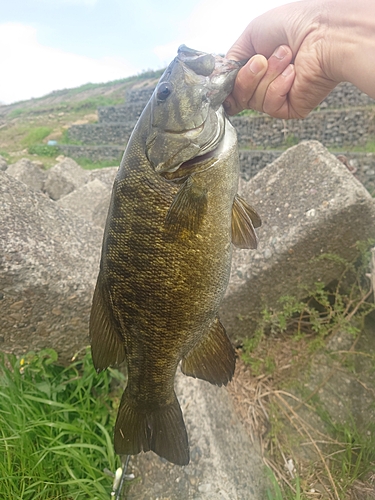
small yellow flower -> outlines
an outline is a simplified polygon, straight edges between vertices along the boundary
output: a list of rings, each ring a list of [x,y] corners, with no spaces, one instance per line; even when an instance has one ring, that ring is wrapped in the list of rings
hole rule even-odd
[[[25,360],[23,357],[20,361],[20,365],[23,366],[25,364]]]

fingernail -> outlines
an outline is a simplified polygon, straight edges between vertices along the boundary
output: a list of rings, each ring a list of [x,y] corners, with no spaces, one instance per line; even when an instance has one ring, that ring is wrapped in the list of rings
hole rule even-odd
[[[294,66],[293,64],[289,64],[282,73],[282,76],[286,77],[290,75],[290,74],[294,72]]]
[[[257,75],[263,68],[264,67],[262,59],[256,56],[255,56],[251,59],[249,67],[251,71],[254,75]]]
[[[287,55],[287,51],[285,47],[282,45],[275,50],[273,55],[279,59],[281,60]]]

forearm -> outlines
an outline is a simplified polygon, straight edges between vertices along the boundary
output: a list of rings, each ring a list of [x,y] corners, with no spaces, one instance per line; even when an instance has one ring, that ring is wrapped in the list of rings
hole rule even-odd
[[[322,59],[324,63],[323,69],[327,72],[327,76],[337,81],[349,81],[375,99],[375,0],[332,0],[324,3],[324,13],[322,17],[322,23],[327,25],[327,36],[324,46],[325,53]]]

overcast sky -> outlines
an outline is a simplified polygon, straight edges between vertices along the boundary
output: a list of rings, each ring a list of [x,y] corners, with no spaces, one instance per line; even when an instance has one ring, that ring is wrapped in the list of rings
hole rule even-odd
[[[159,69],[167,65],[176,54],[178,46],[183,43],[195,49],[211,52],[225,53],[250,21],[254,17],[289,0],[128,0],[0,0],[0,103],[6,104],[44,95],[54,90],[73,87],[90,82],[94,83],[105,82],[136,74],[148,69]]]

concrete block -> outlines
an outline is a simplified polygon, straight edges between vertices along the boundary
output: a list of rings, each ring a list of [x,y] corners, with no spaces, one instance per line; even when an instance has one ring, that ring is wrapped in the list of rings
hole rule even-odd
[[[118,166],[113,166],[115,167],[108,167],[91,170],[89,173],[89,181],[91,181],[97,179],[102,182],[106,185],[112,190],[112,187],[116,176],[118,171]]]
[[[335,254],[345,259],[353,259],[357,253],[356,242],[375,237],[375,201],[363,186],[336,157],[316,141],[306,141],[290,149],[248,182],[243,182],[240,190],[242,195],[260,214],[264,225],[258,230],[259,240],[258,250],[254,251],[234,249],[231,279],[221,309],[221,318],[232,341],[237,345],[253,333],[263,306],[274,307],[282,295],[305,296],[302,287],[311,287],[318,281],[327,284],[341,275],[342,267],[333,261],[315,258],[327,253]]]
[[[75,215],[79,215],[95,225],[103,228],[104,229],[108,211],[111,195],[109,187],[98,179],[94,179],[73,191],[67,195],[57,200],[57,204],[61,207],[72,211]]]
[[[65,158],[48,170],[44,187],[45,192],[54,200],[57,200],[73,191],[87,182],[89,177],[89,172],[81,168],[75,161],[70,158]]]
[[[46,172],[39,166],[33,162],[26,158],[23,158],[11,165],[6,169],[7,174],[13,177],[27,185],[30,188],[36,191],[41,191],[43,187],[46,176]],[[6,170],[1,167],[0,167],[0,170]]]
[[[88,344],[88,325],[92,296],[98,271],[103,230],[88,223],[83,219],[61,208],[57,204],[42,193],[34,191],[4,172],[0,172],[0,350],[20,355],[31,350],[37,351],[46,347],[55,349],[58,353],[60,362],[68,362],[77,351]]]

